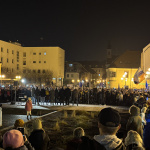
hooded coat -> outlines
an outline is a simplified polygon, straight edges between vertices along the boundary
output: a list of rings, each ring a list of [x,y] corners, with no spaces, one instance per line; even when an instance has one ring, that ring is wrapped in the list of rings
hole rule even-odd
[[[32,102],[33,101],[29,100],[26,102],[25,109],[27,111],[31,111],[32,109]]]
[[[137,134],[138,132],[140,136],[143,137],[143,131],[142,124],[142,120],[140,116],[140,108],[139,108],[136,106],[132,105],[130,108],[129,112],[130,114],[130,116],[127,123],[126,127],[127,131],[133,130],[137,132]]]

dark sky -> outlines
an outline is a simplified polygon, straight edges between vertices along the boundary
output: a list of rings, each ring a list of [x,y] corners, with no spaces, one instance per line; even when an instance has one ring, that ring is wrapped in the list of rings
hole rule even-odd
[[[103,60],[106,56],[106,49],[109,41],[111,41],[112,48],[114,54],[119,54],[126,50],[142,50],[150,41],[150,2],[143,0],[139,1],[135,0],[46,0],[4,0],[0,2],[0,39],[7,41],[9,40],[14,41],[18,40],[24,46],[59,46],[66,51],[66,60]]]

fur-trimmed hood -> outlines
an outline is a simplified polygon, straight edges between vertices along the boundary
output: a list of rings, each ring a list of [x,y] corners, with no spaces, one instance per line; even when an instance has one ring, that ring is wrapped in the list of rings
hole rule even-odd
[[[140,147],[143,147],[144,143],[143,145],[143,141],[141,137],[136,131],[130,130],[128,133],[126,138],[125,139],[125,146],[127,146],[131,144],[137,144],[139,148]]]
[[[95,140],[106,148],[106,150],[110,150],[114,149],[119,146],[122,142],[123,141],[116,137],[118,136],[115,135],[95,135],[94,138]]]

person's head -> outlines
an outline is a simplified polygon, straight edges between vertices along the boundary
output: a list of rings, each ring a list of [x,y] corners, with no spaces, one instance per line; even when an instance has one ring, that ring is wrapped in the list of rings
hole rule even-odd
[[[28,97],[28,101],[31,101],[31,97]]]
[[[126,147],[132,144],[135,144],[139,147],[143,147],[143,141],[141,137],[136,131],[130,130],[129,132],[128,130],[127,137],[125,139],[125,145]]]
[[[15,122],[14,126],[17,130],[18,127],[24,127],[24,121],[21,119],[17,119]]]
[[[100,133],[100,135],[106,135],[104,134],[111,135],[115,135],[120,128],[121,126],[120,121],[121,123],[121,118],[119,113],[118,111],[114,109],[109,107],[110,108],[105,108],[101,110],[98,116],[98,125]]]
[[[9,130],[11,131],[7,131],[3,136],[3,147],[4,149],[8,148],[12,148],[13,149],[18,148],[24,145],[24,141],[22,133],[18,130]]]
[[[79,127],[78,127],[74,129],[73,134],[74,138],[80,138],[85,135],[83,128]]]
[[[140,108],[134,105],[132,105],[129,110],[129,113],[133,116],[139,116],[140,112]]]
[[[42,123],[40,119],[35,119],[33,122],[33,130],[43,129],[42,128]]]

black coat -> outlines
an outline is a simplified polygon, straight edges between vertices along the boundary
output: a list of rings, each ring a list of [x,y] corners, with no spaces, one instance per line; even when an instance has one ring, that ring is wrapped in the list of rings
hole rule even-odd
[[[47,150],[49,145],[49,142],[50,140],[48,136],[45,132],[44,130],[40,129],[38,130],[34,130],[29,137],[29,141],[31,144],[35,149],[36,150]]]

